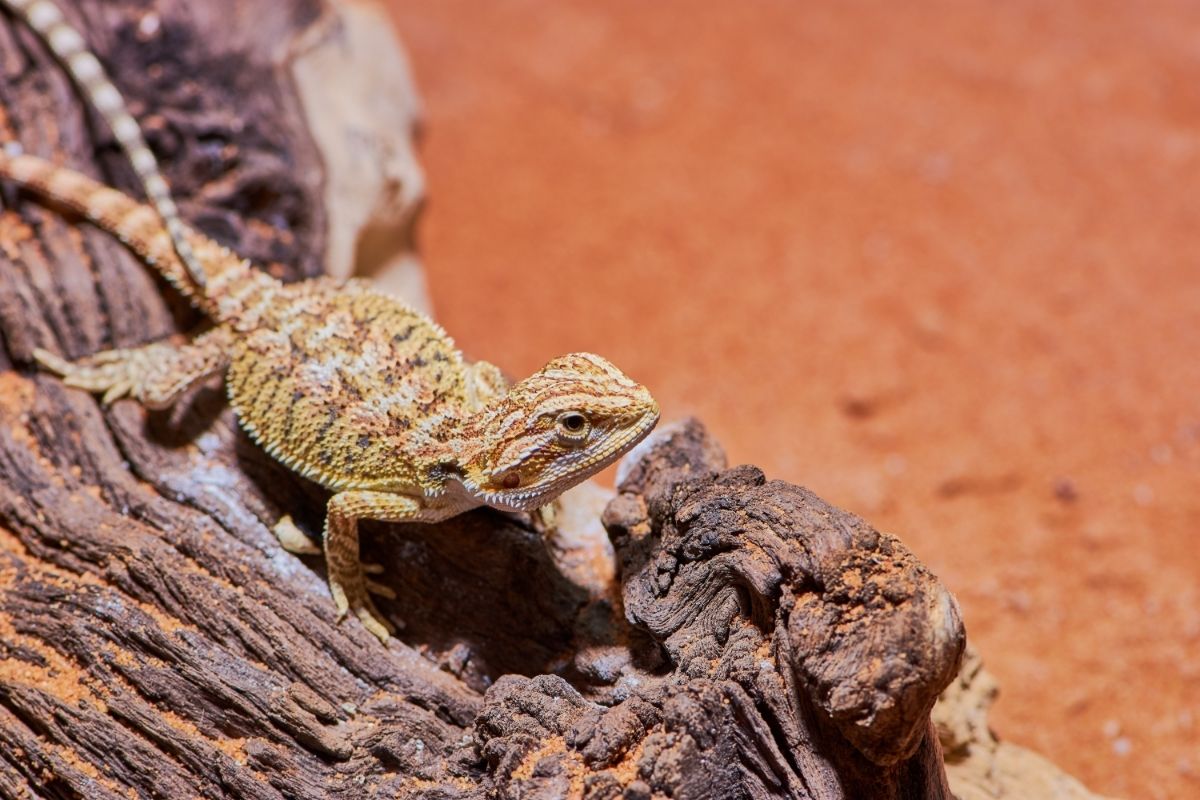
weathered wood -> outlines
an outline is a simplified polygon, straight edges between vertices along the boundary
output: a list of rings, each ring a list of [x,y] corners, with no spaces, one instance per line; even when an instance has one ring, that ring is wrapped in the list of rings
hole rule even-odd
[[[388,793],[385,764],[412,763],[398,778],[441,781],[482,772],[458,754],[480,701],[475,691],[408,645],[383,650],[358,625],[336,625],[317,560],[307,564],[281,552],[267,528],[284,507],[307,510],[309,521],[319,519],[322,496],[264,457],[238,431],[217,389],[206,386],[169,413],[150,414],[127,402],[108,409],[30,368],[30,349],[40,345],[74,357],[108,347],[138,344],[190,328],[198,321],[148,270],[105,234],[9,190],[0,222],[0,360],[0,526],[3,530],[0,605],[1,784],[7,793],[89,798],[126,789],[157,797],[323,797],[361,793],[360,779],[373,774],[380,797]],[[210,234],[289,278],[318,273],[325,240],[322,157],[309,137],[288,74],[274,56],[328,11],[316,3],[156,3],[63,3],[127,95],[191,221]],[[132,173],[101,124],[91,119],[61,69],[26,29],[5,19],[0,27],[0,100],[6,110],[4,137],[134,192]],[[535,537],[494,519],[495,539]],[[419,558],[430,559],[419,542],[407,548]],[[429,601],[407,612],[425,619]]]
[[[504,677],[488,691],[475,731],[502,797],[643,797],[950,798],[929,710],[957,670],[965,639],[953,599],[901,544],[798,487],[767,481],[752,466],[724,470],[723,456],[695,422],[661,432],[630,469],[604,516],[620,562],[624,615],[636,628],[623,631],[615,621],[607,639],[623,646],[599,649],[605,664],[596,670],[594,650],[581,646],[574,665],[580,674],[601,679],[581,691],[559,676]]]
[[[399,594],[382,611],[407,626],[385,649],[355,621],[337,624],[319,560],[283,553],[268,528],[285,509],[311,530],[319,524],[326,495],[269,460],[239,432],[217,385],[202,386],[171,411],[150,413],[125,400],[107,408],[31,368],[30,353],[38,345],[73,357],[186,332],[199,320],[112,238],[8,188],[0,212],[0,797],[646,797],[949,797],[928,710],[956,671],[964,636],[952,598],[898,542],[796,487],[766,480],[751,467],[726,470],[719,449],[695,423],[663,432],[630,468],[604,516],[611,544],[598,526],[594,490],[567,510],[562,533],[547,544],[528,521],[484,510],[437,526],[367,525],[363,555],[387,567],[382,580]],[[339,12],[319,1],[62,2],[127,94],[189,221],[288,279],[318,273],[333,235],[327,228],[330,135],[316,143],[285,60],[289,48]],[[27,31],[0,17],[0,135],[133,192],[132,173],[57,66]],[[355,213],[345,225],[367,225],[371,214]]]

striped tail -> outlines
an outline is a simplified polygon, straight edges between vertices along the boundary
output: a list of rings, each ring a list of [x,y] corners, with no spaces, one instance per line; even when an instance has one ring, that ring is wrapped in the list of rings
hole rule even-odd
[[[34,30],[66,68],[81,91],[103,117],[130,160],[147,196],[155,208],[171,238],[175,251],[184,264],[194,283],[204,286],[205,275],[189,240],[187,231],[154,156],[145,142],[138,124],[128,111],[123,98],[107,76],[100,62],[89,50],[81,34],[65,21],[59,8],[50,0],[0,0],[23,17],[30,28]]]
[[[267,292],[279,285],[275,280],[223,246],[184,226],[182,232],[204,266],[205,286],[197,285],[180,261],[171,238],[163,228],[155,209],[73,170],[27,155],[7,155],[0,149],[0,179],[10,180],[54,202],[75,211],[119,239],[157,270],[199,309],[216,322],[236,321]]]

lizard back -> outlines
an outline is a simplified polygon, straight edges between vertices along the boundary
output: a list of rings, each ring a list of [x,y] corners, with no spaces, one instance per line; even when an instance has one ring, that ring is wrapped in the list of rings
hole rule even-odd
[[[257,328],[239,339],[227,375],[228,396],[243,425],[266,451],[304,476],[335,490],[354,488],[421,493],[419,462],[426,457],[436,461],[442,436],[457,423],[468,402],[464,363],[451,338],[427,317],[398,300],[360,286],[338,287],[322,283],[285,286],[264,312]]]

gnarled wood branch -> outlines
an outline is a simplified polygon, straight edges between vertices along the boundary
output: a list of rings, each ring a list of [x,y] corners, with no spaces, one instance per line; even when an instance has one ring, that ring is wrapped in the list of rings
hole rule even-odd
[[[950,798],[929,714],[940,692],[955,676],[965,642],[955,601],[899,542],[800,488],[764,478],[755,467],[724,468],[723,455],[695,421],[660,431],[630,467],[604,516],[620,565],[624,615],[643,636],[624,635],[626,662],[609,665],[611,709],[592,704],[560,678],[505,679],[489,690],[477,729],[487,759],[515,796],[556,797],[565,785],[593,786],[597,797],[617,796],[621,789],[675,797]]]

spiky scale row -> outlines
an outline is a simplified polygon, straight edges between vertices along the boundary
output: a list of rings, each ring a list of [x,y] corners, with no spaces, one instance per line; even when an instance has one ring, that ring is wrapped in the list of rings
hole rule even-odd
[[[357,519],[436,522],[481,505],[519,511],[532,511],[606,466],[643,439],[658,420],[658,408],[649,392],[600,356],[582,353],[559,357],[528,378],[508,388],[495,366],[480,362],[468,366],[444,330],[410,306],[359,284],[341,285],[322,279],[284,285],[196,233],[184,231],[201,259],[207,283],[203,289],[191,281],[162,230],[152,227],[154,211],[81,175],[28,156],[0,157],[0,174],[74,210],[116,235],[153,264],[218,325],[182,347],[151,344],[133,351],[97,355],[72,365],[44,351],[38,356],[45,366],[91,392],[123,394],[164,405],[202,377],[226,370],[229,395],[240,422],[273,457],[336,492],[328,503],[324,545],[331,589],[339,614],[350,610],[383,641],[391,630],[367,593],[372,589],[358,560]],[[285,518],[280,541],[295,541],[299,535]]]
[[[195,284],[204,286],[206,276],[200,266],[201,260],[194,251],[175,203],[155,157],[144,139],[139,125],[129,112],[123,97],[111,81],[97,57],[90,51],[82,35],[66,21],[59,7],[50,0],[0,0],[0,5],[6,6],[25,20],[65,67],[85,97],[104,119],[128,158],[170,238],[173,246]]]

